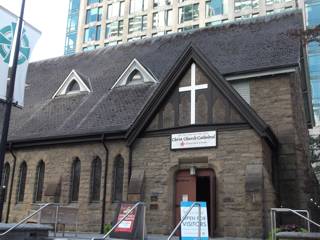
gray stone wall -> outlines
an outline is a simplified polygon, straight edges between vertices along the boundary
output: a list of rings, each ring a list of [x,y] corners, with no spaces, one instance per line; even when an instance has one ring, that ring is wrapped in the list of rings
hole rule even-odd
[[[303,99],[302,100],[301,82],[300,77],[295,73],[270,77],[258,78],[250,81],[251,101],[251,105],[263,120],[271,126],[279,141],[280,145],[277,157],[279,163],[276,167],[279,181],[280,200],[279,204],[285,207],[297,209],[301,208],[304,209],[307,207],[306,203],[309,198],[307,194],[306,183],[311,176],[308,170],[309,166],[308,149],[308,130],[306,124]]]
[[[175,182],[174,174],[179,170],[190,168],[190,163],[188,166],[186,159],[193,159],[195,166],[199,169],[213,169],[216,175],[216,194],[217,204],[216,211],[217,227],[215,235],[239,237],[262,237],[264,227],[263,198],[268,197],[268,204],[275,198],[273,188],[269,180],[270,178],[268,171],[264,171],[264,176],[265,180],[260,179],[264,184],[267,191],[263,193],[263,190],[253,193],[247,192],[245,188],[246,182],[246,167],[249,165],[259,165],[264,170],[264,161],[272,161],[264,154],[263,145],[260,139],[253,130],[249,130],[218,131],[218,147],[198,150],[182,150],[170,151],[170,137],[141,138],[135,143],[133,154],[133,169],[140,169],[145,171],[145,200],[148,206],[148,210],[147,219],[149,232],[168,234],[174,225],[174,218],[175,192],[174,188]],[[150,204],[158,204],[158,209],[150,210]],[[151,201],[151,196],[157,196],[158,200],[156,203]]]
[[[9,222],[17,222],[29,214],[31,209],[35,207],[33,201],[36,168],[37,164],[42,159],[45,164],[44,193],[49,184],[61,182],[61,194],[58,202],[64,206],[74,207],[79,209],[79,224],[81,231],[99,231],[101,220],[101,213],[103,190],[104,174],[106,159],[106,151],[101,143],[86,144],[58,145],[54,146],[33,148],[14,151],[17,157],[17,161],[10,212]],[[123,200],[125,201],[127,197],[128,179],[128,149],[123,142],[115,141],[111,143],[106,143],[109,152],[108,157],[107,191],[106,202],[106,210],[105,223],[109,223],[114,220],[115,210],[119,203],[112,203],[112,197],[113,171],[114,160],[118,154],[121,154],[125,161],[123,193]],[[91,169],[91,162],[98,155],[102,162],[100,202],[89,203]],[[71,171],[72,162],[74,157],[78,157],[81,162],[81,171],[79,195],[79,201],[76,203],[69,203]],[[22,161],[26,161],[28,169],[27,174],[24,201],[20,203],[16,203],[17,184],[19,173],[19,168]],[[12,173],[13,160],[12,156],[8,153],[5,158],[10,164],[11,167],[10,178]],[[44,196],[42,203],[48,202],[52,202],[53,198]],[[4,217],[6,214],[8,200],[4,207]],[[72,226],[67,227],[72,228]]]

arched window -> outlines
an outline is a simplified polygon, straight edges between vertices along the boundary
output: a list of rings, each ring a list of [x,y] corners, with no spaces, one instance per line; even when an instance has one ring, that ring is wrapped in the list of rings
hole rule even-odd
[[[17,188],[16,202],[23,202],[24,200],[25,186],[26,182],[27,170],[27,165],[25,161],[23,161],[20,166],[19,173],[18,183]]]
[[[114,163],[113,174],[113,201],[122,201],[123,188],[124,166],[124,160],[121,155],[118,155],[115,159]]]
[[[79,159],[80,158],[75,158],[72,165],[71,174],[71,179],[70,196],[70,202],[76,202],[78,201],[79,193],[80,179],[81,163]]]
[[[140,84],[144,82],[144,79],[142,75],[138,70],[134,70],[129,76],[127,82],[127,84],[131,85]]]
[[[33,202],[38,202],[42,201],[42,197],[44,181],[45,167],[45,165],[43,161],[41,160],[38,164],[36,170],[36,175],[34,189]]]
[[[72,80],[69,85],[67,89],[66,93],[69,94],[75,93],[80,91],[80,87],[77,81],[73,80]]]
[[[10,173],[10,165],[7,161],[4,166],[4,168],[2,178],[1,185],[4,189],[3,195],[4,194],[3,200],[6,201],[6,197],[8,185]]]
[[[90,195],[90,202],[99,201],[100,199],[101,178],[101,170],[102,168],[101,163],[101,159],[98,157],[97,157],[92,161],[91,170]]]

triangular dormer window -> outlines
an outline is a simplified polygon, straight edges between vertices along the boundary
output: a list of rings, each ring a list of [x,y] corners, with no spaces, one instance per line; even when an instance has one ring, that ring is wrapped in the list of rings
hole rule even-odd
[[[136,59],[134,59],[129,65],[116,82],[113,86],[112,88],[128,85],[136,85],[146,83],[156,83],[158,82],[154,76]]]
[[[91,92],[91,85],[88,77],[85,76],[74,70],[72,70],[70,74],[67,77],[59,88],[55,93],[52,98],[59,96],[67,95],[71,95],[80,93]]]

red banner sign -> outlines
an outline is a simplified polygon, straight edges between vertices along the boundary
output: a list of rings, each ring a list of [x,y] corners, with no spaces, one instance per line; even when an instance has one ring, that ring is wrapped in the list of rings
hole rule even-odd
[[[119,225],[115,230],[115,232],[132,233],[135,219],[136,215],[136,209],[134,209]],[[121,220],[130,210],[134,205],[132,204],[121,204],[120,210],[119,213],[117,220],[117,222]]]

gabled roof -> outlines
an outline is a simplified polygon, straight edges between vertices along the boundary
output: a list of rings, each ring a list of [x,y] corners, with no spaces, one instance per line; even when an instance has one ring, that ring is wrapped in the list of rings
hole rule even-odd
[[[224,96],[251,126],[261,138],[265,139],[268,144],[273,148],[277,148],[278,143],[276,138],[270,127],[265,123],[237,92],[224,78],[219,72],[208,60],[202,52],[194,46],[190,45],[181,56],[162,82],[137,118],[128,132],[128,143],[130,146],[152,119],[158,111],[161,104],[166,98],[170,90],[174,88],[185,74],[190,67],[192,63],[196,63],[197,66],[201,68],[208,78]]]
[[[189,32],[185,32],[137,41],[68,56],[50,59],[29,64],[27,79],[28,88],[25,93],[25,105],[23,109],[14,108],[12,115],[9,134],[9,141],[20,142],[49,139],[68,138],[98,134],[122,134],[130,128],[154,92],[163,80],[167,78],[170,71],[187,47],[191,44],[201,51],[211,66],[215,66],[224,77],[240,73],[247,73],[290,66],[299,66],[301,50],[300,39],[290,33],[294,30],[303,28],[303,21],[301,12],[294,11],[282,14],[236,22]],[[117,80],[134,59],[138,59],[141,64],[152,73],[159,83],[151,83],[133,86],[123,86],[111,89]],[[73,68],[90,79],[92,93],[63,96],[53,99],[53,95],[62,84]]]

